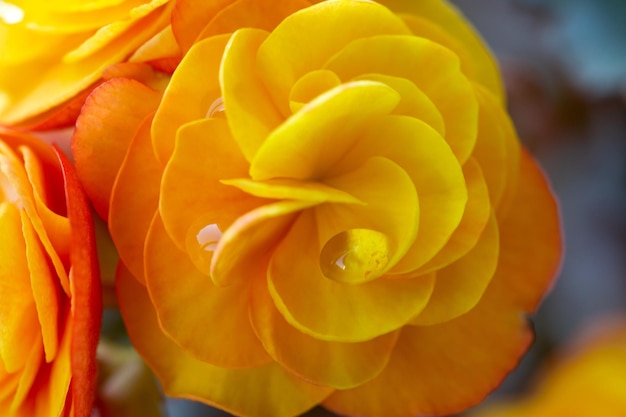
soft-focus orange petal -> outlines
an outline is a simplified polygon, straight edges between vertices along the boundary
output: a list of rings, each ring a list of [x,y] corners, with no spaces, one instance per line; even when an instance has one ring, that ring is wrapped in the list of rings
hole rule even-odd
[[[460,69],[458,57],[447,49],[429,40],[412,36],[378,36],[353,41],[326,62],[324,67],[333,71],[345,81],[365,74],[378,73],[410,80],[429,97],[442,115],[445,125],[445,138],[461,163],[465,162],[473,149],[476,140],[478,107],[472,86]]]
[[[209,224],[217,224],[221,230],[226,230],[236,218],[265,201],[251,196],[234,187],[222,184],[219,180],[247,176],[248,165],[230,134],[227,123],[222,119],[202,119],[179,128],[175,150],[165,169],[162,180],[159,210],[166,229],[176,245],[182,250],[187,250],[187,240],[189,236],[195,237],[199,231]]]
[[[496,388],[508,372],[515,368],[519,359],[531,342],[532,336],[523,317],[495,293],[484,297],[476,307],[466,314],[446,323],[430,326],[407,326],[403,329],[389,363],[385,369],[376,379],[352,390],[337,391],[322,404],[337,414],[368,417],[400,417],[420,415],[446,415],[459,412],[482,401],[489,392]]]
[[[563,246],[558,207],[547,180],[530,155],[524,149],[521,154],[519,180],[515,196],[505,217],[499,220],[500,240],[500,258],[495,277],[507,277],[507,279],[494,279],[493,289],[512,305],[528,313],[534,311],[546,292],[552,286],[561,262]]]
[[[250,282],[223,288],[215,286],[209,277],[198,271],[188,259],[187,255],[176,248],[164,229],[158,215],[153,221],[146,240],[145,255],[146,280],[151,299],[155,306],[161,328],[187,352],[202,361],[225,368],[248,368],[265,364],[271,361],[253,330],[248,314]],[[248,279],[253,279],[257,271],[250,269]],[[178,277],[176,287],[172,288],[172,277]]]
[[[221,60],[229,35],[223,35],[207,39],[197,43],[187,52],[174,73],[166,89],[154,118],[152,129],[152,137],[154,149],[158,159],[164,166],[174,150],[177,130],[186,123],[211,116],[210,111],[213,103],[220,98],[219,71]],[[200,89],[198,84],[200,79],[202,84]]]
[[[150,123],[152,119],[149,115],[140,125],[124,159],[112,190],[108,223],[110,233],[120,257],[130,271],[140,282],[144,283],[143,256],[144,243],[153,215],[157,210],[158,206],[162,169],[153,152],[150,134]]]
[[[497,223],[493,214],[489,222],[483,231],[478,242],[466,255],[455,262],[436,272],[435,287],[428,304],[416,318],[412,320],[411,324],[422,325],[432,325],[452,319],[465,313],[474,307],[479,301],[494,275],[498,261],[499,251],[499,239]]]
[[[339,283],[324,276],[320,270],[319,261],[321,246],[317,240],[316,222],[313,213],[303,212],[293,226],[289,233],[277,248],[270,263],[268,281],[270,291],[277,307],[290,324],[302,331],[319,339],[346,342],[354,342],[368,340],[396,329],[418,313],[427,302],[434,284],[434,277],[426,276],[404,280],[377,279],[360,285],[348,285]]]
[[[259,72],[273,98],[276,105],[284,116],[289,115],[289,92],[296,81],[303,75],[312,70],[320,69],[327,60],[354,39],[384,34],[389,35],[402,35],[411,34],[401,19],[377,3],[361,1],[356,2],[334,1],[326,1],[315,5],[295,13],[283,20],[261,45],[258,52],[258,66]]]
[[[160,95],[136,81],[128,79],[118,78],[107,82],[95,90],[86,101],[81,114],[77,121],[76,131],[72,141],[72,150],[76,163],[76,169],[87,194],[99,215],[104,219],[108,219],[109,200],[113,184],[128,148],[142,120],[158,106]]]
[[[71,363],[73,407],[77,416],[90,414],[93,405],[96,383],[96,362],[95,358],[100,332],[102,309],[102,301],[100,273],[96,252],[95,238],[90,207],[84,194],[76,173],[68,158],[59,150],[55,148],[62,169],[65,184],[67,212],[71,228],[70,260],[71,264],[69,275],[71,292],[71,325],[65,332],[71,332]],[[63,361],[55,362],[55,366],[63,367]],[[53,368],[52,373],[59,372],[63,378],[63,369],[57,371]]]
[[[395,332],[360,343],[344,343],[323,341],[304,334],[287,323],[275,306],[264,280],[259,280],[252,293],[251,318],[256,331],[270,355],[283,366],[305,379],[317,384],[345,389],[359,385],[377,375],[386,365],[399,333]]]
[[[176,0],[171,19],[173,33],[184,54],[194,45],[198,36],[204,28],[215,16],[221,10],[236,0],[215,0],[207,2],[203,1],[199,2],[195,0]]]
[[[333,389],[312,385],[290,374],[274,363],[255,368],[239,370],[215,367],[193,358],[164,335],[158,324],[155,312],[145,289],[121,268],[118,274],[116,283],[121,311],[130,337],[135,347],[156,373],[168,395],[202,401],[238,415],[265,417],[289,417],[300,414],[322,401]]]
[[[390,8],[397,13],[401,13],[407,24],[414,34],[434,40],[461,56],[461,64],[463,69],[471,78],[475,79],[494,93],[500,103],[504,105],[504,87],[497,64],[482,40],[459,10],[447,1],[443,0],[422,0],[418,1],[406,0],[379,0],[379,2]],[[440,31],[449,36],[439,35]],[[425,21],[428,25],[422,25]]]
[[[273,131],[258,149],[251,163],[250,176],[256,180],[263,180],[284,177],[298,179],[320,179],[327,175],[367,130],[370,121],[378,116],[388,114],[398,103],[400,98],[397,92],[384,84],[370,81],[357,81],[339,86],[319,96]]]

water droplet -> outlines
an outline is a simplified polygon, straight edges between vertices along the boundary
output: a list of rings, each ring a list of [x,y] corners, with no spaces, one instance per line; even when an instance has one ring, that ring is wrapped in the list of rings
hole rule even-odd
[[[356,284],[367,282],[380,277],[385,271],[389,258],[389,244],[387,236],[380,232],[369,229],[350,229],[336,235],[327,241],[320,253],[320,266],[323,273],[327,278],[343,283]]]
[[[222,97],[218,97],[211,105],[207,113],[207,118],[225,118],[225,109],[224,102]]]
[[[207,275],[210,275],[211,265],[213,253],[216,249],[222,234],[222,232],[217,224],[207,224],[199,219],[189,228],[186,239],[186,248],[190,259],[197,269]]]
[[[15,5],[4,1],[0,1],[0,20],[9,25],[16,24],[20,23],[24,17],[24,13],[22,9]]]

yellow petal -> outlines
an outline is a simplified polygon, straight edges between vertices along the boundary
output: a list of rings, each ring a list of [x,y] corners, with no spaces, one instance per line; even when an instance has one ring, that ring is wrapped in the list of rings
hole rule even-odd
[[[475,245],[479,238],[489,219],[491,212],[491,208],[488,190],[483,177],[480,167],[474,159],[470,158],[463,167],[463,172],[467,186],[468,194],[468,201],[466,206],[460,223],[454,231],[445,246],[429,261],[417,270],[415,273],[423,273],[433,271],[445,266],[455,261],[467,253]]]
[[[172,13],[172,29],[175,37],[184,54],[193,46],[198,36],[203,29],[215,16],[220,11],[236,0],[216,0],[208,2],[198,2],[195,0],[177,0]]]
[[[198,232],[208,224],[218,224],[221,230],[226,230],[235,219],[249,210],[262,204],[266,200],[253,197],[235,188],[221,183],[221,179],[247,177],[248,165],[230,134],[226,122],[222,119],[202,119],[179,128],[175,150],[163,173],[160,198],[160,211],[166,230],[180,250],[186,250],[188,235],[195,237]],[[206,270],[197,264],[208,275],[208,264]]]
[[[326,278],[319,269],[319,258],[321,246],[317,239],[316,222],[313,213],[304,212],[299,217],[288,234],[275,251],[270,263],[268,280],[270,292],[278,309],[290,324],[305,333],[323,340],[342,342],[357,342],[371,339],[395,330],[419,312],[427,302],[435,282],[433,276],[425,276],[414,279],[400,280],[379,279],[360,285],[346,285]]]
[[[320,69],[327,60],[350,42],[356,39],[384,34],[409,34],[410,32],[401,20],[387,9],[376,3],[367,1],[350,2],[342,1],[326,1],[297,12],[283,20],[261,45],[258,52],[258,65],[259,73],[278,108],[284,116],[289,115],[289,92],[296,81],[302,76],[310,71]]]
[[[187,52],[174,73],[167,87],[155,116],[152,128],[153,145],[158,159],[164,166],[169,159],[174,149],[177,130],[186,123],[211,116],[209,111],[213,102],[221,96],[218,76],[221,58],[229,36],[224,35],[207,39],[196,44]],[[202,83],[200,89],[198,83]]]
[[[333,390],[329,388],[316,386],[292,375],[274,363],[255,368],[239,370],[215,367],[195,359],[184,351],[163,333],[159,327],[154,309],[144,288],[122,269],[117,278],[117,286],[122,314],[133,344],[158,376],[166,393],[171,396],[191,399],[213,405],[234,414],[264,417],[289,417],[301,414],[321,401]]]
[[[435,288],[425,309],[410,323],[416,325],[431,325],[450,320],[459,316],[472,309],[479,301],[494,275],[498,261],[499,253],[499,239],[497,223],[493,214],[483,231],[477,244],[464,256],[457,261],[436,272]]]
[[[186,254],[175,247],[164,229],[159,217],[155,216],[146,240],[145,253],[146,284],[156,310],[161,328],[187,352],[202,361],[224,368],[249,368],[268,363],[270,359],[254,332],[251,325],[248,314],[250,291],[250,283],[229,286],[224,288],[216,287],[209,277],[197,270],[189,260]],[[172,277],[179,277],[176,286],[172,288]],[[252,270],[248,279],[252,280],[256,271]],[[205,337],[198,336],[205,333]]]
[[[497,64],[477,32],[459,10],[445,0],[422,0],[418,1],[396,0],[380,0],[379,2],[400,14],[414,34],[434,40],[458,54],[461,59],[462,68],[471,78],[475,79],[489,89],[497,98],[500,104],[504,105],[505,98],[504,87]]]
[[[152,218],[158,207],[162,168],[157,161],[152,150],[150,134],[151,117],[147,117],[139,126],[125,157],[112,189],[108,225],[111,237],[122,260],[130,271],[141,283],[145,283],[144,272],[144,258],[143,253],[144,243]]]
[[[220,71],[221,82],[224,105],[227,111],[229,125],[233,135],[247,160],[251,161],[258,149],[273,129],[281,123],[282,117],[278,112],[272,102],[268,93],[262,84],[256,72],[257,49],[267,36],[267,32],[256,29],[240,29],[233,34],[223,59]]]
[[[319,242],[324,244],[338,234],[351,229],[368,229],[384,234],[389,241],[388,264],[380,272],[386,272],[397,264],[407,252],[413,243],[418,232],[420,209],[414,183],[403,168],[386,158],[375,156],[365,161],[363,165],[346,174],[326,179],[327,184],[344,191],[364,202],[364,205],[330,204],[316,208]]]
[[[319,179],[324,177],[352,147],[368,129],[370,121],[378,116],[389,113],[398,103],[400,97],[396,91],[381,83],[366,81],[358,81],[342,85],[318,97],[303,108],[270,134],[258,150],[251,164],[250,174],[253,179],[260,180],[283,177],[298,179]]]
[[[224,286],[236,283],[250,282],[254,275],[254,270],[251,265],[265,265],[267,256],[286,233],[289,227],[293,222],[298,212],[315,204],[315,202],[303,201],[281,201],[256,208],[240,217],[220,236],[216,239],[217,243],[208,247],[204,244],[203,250],[207,251],[214,250],[211,262],[210,275],[215,285]]]
[[[251,318],[255,329],[268,352],[276,361],[299,376],[316,384],[342,389],[351,388],[375,377],[386,365],[399,333],[394,332],[360,343],[342,343],[319,340],[303,333],[288,324],[276,308],[264,280],[257,281],[252,293]]]
[[[323,67],[334,71],[344,81],[364,74],[377,73],[407,79],[414,83],[435,105],[441,114],[445,124],[445,138],[461,163],[469,157],[476,140],[478,107],[472,86],[460,69],[458,57],[447,49],[429,40],[412,36],[378,36],[353,41],[329,60]]]
[[[382,118],[371,126],[361,139],[337,166],[349,167],[372,156],[378,155],[388,158],[405,170],[413,183],[418,195],[420,208],[419,217],[419,228],[415,240],[406,254],[391,271],[394,275],[414,271],[438,253],[446,243],[461,220],[467,201],[467,192],[462,170],[456,158],[448,145],[438,133],[422,121],[410,117],[394,115]]]

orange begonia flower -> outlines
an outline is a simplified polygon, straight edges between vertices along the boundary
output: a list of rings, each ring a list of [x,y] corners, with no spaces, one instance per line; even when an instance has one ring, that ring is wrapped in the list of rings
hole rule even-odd
[[[113,78],[91,93],[79,118],[73,144],[79,174],[97,210],[106,219],[121,258],[117,280],[119,303],[133,344],[158,375],[167,394],[203,401],[241,416],[294,416],[318,404],[342,415],[376,416],[443,415],[461,410],[482,400],[513,369],[533,338],[524,315],[534,311],[554,278],[560,260],[561,240],[556,204],[541,171],[519,144],[504,107],[502,85],[496,65],[472,29],[452,7],[440,0],[371,1],[233,0],[198,2],[181,0],[172,13],[172,33],[185,55],[164,90],[154,89],[132,76]]]
[[[547,370],[532,395],[518,400],[493,404],[480,411],[470,414],[471,417],[619,417],[626,415],[626,322],[622,320],[609,323],[597,323],[602,329],[594,329],[593,335],[589,334],[560,360],[552,369]]]
[[[94,397],[96,366],[95,353],[100,329],[101,301],[99,274],[90,209],[72,166],[62,153],[31,136],[0,128],[0,225],[1,229],[0,275],[0,415],[10,417],[90,417]]]
[[[0,112],[0,125],[37,125],[48,118],[66,104],[77,113],[83,98],[80,93],[99,80],[104,69],[110,65],[123,61],[147,41],[165,28],[169,20],[171,8],[168,0],[125,0],[69,1],[12,0],[0,2]],[[62,116],[58,116],[59,124],[74,122]],[[75,98],[80,102],[75,104],[70,101]]]

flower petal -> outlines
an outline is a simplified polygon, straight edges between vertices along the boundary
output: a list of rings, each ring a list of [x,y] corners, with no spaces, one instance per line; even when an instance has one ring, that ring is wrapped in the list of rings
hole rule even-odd
[[[314,179],[323,178],[351,148],[370,126],[368,122],[377,116],[387,114],[398,104],[400,97],[396,91],[382,83],[367,81],[358,81],[341,85],[320,96],[304,107],[271,133],[258,150],[251,163],[250,176],[257,181],[275,178]]]
[[[240,29],[233,34],[223,59],[220,71],[220,78],[224,103],[228,117],[229,125],[233,135],[245,157],[249,161],[253,160],[254,155],[271,131],[279,125],[283,118],[275,107],[267,91],[264,87],[255,70],[256,65],[257,53],[259,46],[267,37],[267,32],[257,29]]]
[[[187,352],[200,360],[224,368],[247,368],[262,365],[271,361],[253,330],[249,318],[248,311],[250,292],[249,283],[224,287],[216,287],[209,277],[198,271],[188,259],[187,254],[176,248],[162,225],[160,218],[155,216],[146,240],[145,255],[146,281],[149,293],[156,310],[161,328]],[[172,277],[179,277],[176,287],[172,288]],[[256,271],[251,271],[248,280],[254,279]],[[203,333],[205,337],[197,337]]]
[[[279,363],[299,376],[316,384],[344,389],[359,385],[376,376],[385,366],[397,339],[398,331],[359,343],[344,343],[323,341],[305,334],[288,324],[276,308],[264,281],[258,281],[252,293],[251,317],[253,325],[269,354]]]
[[[208,117],[212,105],[221,95],[219,83],[219,72],[220,64],[229,35],[221,35],[198,42],[187,52],[174,73],[165,91],[153,121],[152,130],[153,146],[158,159],[164,166],[173,152],[178,128],[189,122]],[[202,80],[202,88],[198,88],[198,80]],[[181,102],[186,104],[181,106]]]
[[[411,323],[415,325],[430,325],[444,322],[457,317],[472,309],[479,301],[494,275],[498,261],[499,253],[499,237],[497,223],[493,214],[483,231],[477,244],[464,256],[457,261],[438,271],[435,283],[435,287],[428,304]]]
[[[346,2],[342,1],[325,1],[295,13],[283,20],[261,45],[258,51],[258,70],[278,108],[285,117],[291,113],[289,109],[289,92],[296,81],[309,71],[320,69],[327,59],[339,51],[347,44],[355,39],[383,34],[394,35],[410,34],[410,32],[401,19],[379,4],[367,1]]]
[[[147,234],[153,214],[157,211],[158,206],[162,169],[153,152],[150,134],[150,129],[152,117],[149,116],[141,122],[128,150],[112,189],[110,200],[110,207],[108,225],[111,236],[120,257],[130,271],[141,283],[145,283],[144,272],[144,259],[143,252],[145,238]]]
[[[98,88],[89,96],[77,121],[76,130],[72,140],[72,150],[76,163],[76,169],[87,194],[99,215],[104,219],[108,219],[109,201],[114,181],[129,146],[138,126],[142,120],[155,110],[159,103],[160,95],[155,91],[133,80],[120,78],[108,81]]]
[[[182,50],[185,55],[194,44],[198,36],[204,28],[215,16],[220,11],[236,0],[215,0],[208,2],[199,2],[195,0],[177,0],[173,9],[171,21],[173,33]]]
[[[446,415],[456,413],[478,403],[491,391],[496,388],[508,372],[514,368],[532,340],[532,336],[523,317],[495,294],[484,296],[476,307],[466,314],[446,323],[430,326],[407,326],[403,329],[389,363],[383,372],[374,380],[354,389],[334,392],[323,404],[326,408],[343,415],[402,417],[412,415]]]
[[[314,213],[304,211],[293,225],[289,233],[276,249],[269,265],[268,279],[269,289],[278,309],[289,323],[301,331],[318,339],[341,342],[358,342],[371,339],[394,330],[405,323],[422,309],[428,300],[434,284],[434,277],[426,276],[404,280],[391,280],[382,278],[358,285],[346,285],[327,278],[322,274],[319,264],[321,245],[315,237],[317,233]]]
[[[498,291],[501,297],[509,303],[527,312],[533,312],[553,283],[561,262],[563,245],[557,204],[546,178],[528,152],[522,150],[519,180],[514,198],[504,218],[499,220],[501,254],[493,285],[493,291]],[[504,276],[508,279],[495,279]]]
[[[176,245],[182,250],[187,250],[187,240],[190,233],[194,238],[200,230],[209,224],[218,224],[221,230],[226,230],[235,219],[251,209],[260,205],[267,200],[253,197],[235,188],[221,183],[221,179],[247,177],[248,165],[230,134],[227,123],[222,119],[202,119],[179,128],[175,150],[163,173],[160,197],[160,213],[166,229]],[[205,270],[199,263],[200,270]]]
[[[343,80],[350,80],[363,74],[378,73],[410,80],[431,99],[443,117],[445,124],[445,138],[461,163],[465,162],[471,153],[476,141],[478,107],[472,86],[460,69],[458,57],[447,49],[429,40],[412,36],[377,36],[353,41],[325,63],[324,67],[333,71]]]
[[[313,385],[293,376],[274,363],[255,368],[236,370],[216,367],[193,358],[163,334],[159,326],[154,309],[144,287],[135,281],[122,267],[117,276],[117,287],[121,311],[133,344],[156,373],[163,385],[164,390],[168,395],[202,401],[238,415],[252,415],[262,417],[289,417],[300,414],[317,404],[330,393],[332,389]]]

